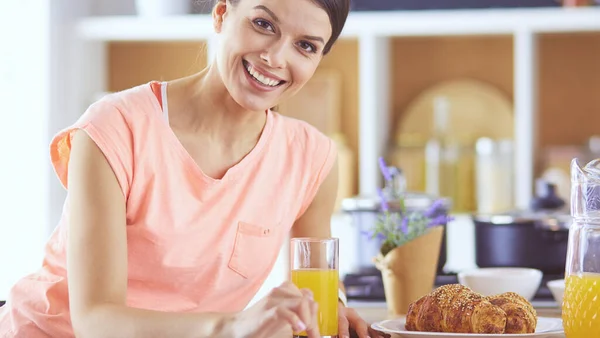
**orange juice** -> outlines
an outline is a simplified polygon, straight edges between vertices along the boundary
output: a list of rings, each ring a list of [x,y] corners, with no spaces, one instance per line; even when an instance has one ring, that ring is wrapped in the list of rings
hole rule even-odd
[[[328,269],[299,269],[291,271],[291,281],[299,288],[306,288],[311,290],[314,295],[314,300],[318,303],[319,309],[318,320],[319,318],[319,329],[322,336],[338,336],[338,299],[339,277],[338,270]],[[299,336],[306,336],[306,333],[302,332]]]
[[[583,338],[600,337],[600,273],[583,273],[585,274],[567,276],[565,282],[566,283],[562,308],[563,322],[566,338]]]

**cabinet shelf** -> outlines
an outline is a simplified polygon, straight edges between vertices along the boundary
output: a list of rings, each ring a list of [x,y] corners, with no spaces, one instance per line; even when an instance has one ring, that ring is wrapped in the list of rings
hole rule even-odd
[[[510,34],[524,30],[537,33],[552,32],[579,32],[600,30],[600,8],[542,8],[520,9],[483,9],[461,10],[403,11],[375,12],[351,12],[341,38],[355,38],[367,35],[386,36],[433,36]],[[149,19],[126,15],[114,16],[86,17],[77,23],[77,33],[82,39],[105,41],[127,41],[202,40],[210,38],[213,34],[212,19],[208,14],[194,14],[153,19]]]

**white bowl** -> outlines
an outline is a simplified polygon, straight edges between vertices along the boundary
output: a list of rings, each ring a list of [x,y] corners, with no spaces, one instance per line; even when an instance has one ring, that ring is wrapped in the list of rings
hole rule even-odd
[[[533,299],[541,283],[543,273],[540,270],[528,268],[515,268],[503,267],[501,268],[481,268],[465,271],[458,273],[458,279],[460,283],[485,296],[495,295],[507,292],[514,292],[529,300]]]
[[[564,279],[561,279],[557,280],[553,280],[548,282],[547,285],[553,296],[559,307],[562,306],[565,287],[565,281]]]

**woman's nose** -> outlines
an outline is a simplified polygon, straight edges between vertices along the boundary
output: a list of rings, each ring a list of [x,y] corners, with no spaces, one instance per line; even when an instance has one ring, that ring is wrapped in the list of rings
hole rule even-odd
[[[272,68],[285,68],[285,49],[283,43],[278,43],[271,46],[262,53],[261,54],[261,59],[268,65]]]

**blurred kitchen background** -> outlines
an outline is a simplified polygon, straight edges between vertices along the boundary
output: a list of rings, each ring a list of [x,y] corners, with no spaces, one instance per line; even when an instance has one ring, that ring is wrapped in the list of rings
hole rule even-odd
[[[447,225],[445,247],[440,261],[439,282],[453,281],[457,271],[477,266],[528,266],[541,268],[550,280],[563,274],[569,206],[569,161],[575,157],[586,160],[600,156],[600,2],[592,0],[353,0],[352,11],[341,39],[303,90],[294,98],[280,105],[279,112],[308,121],[338,142],[340,170],[339,202],[332,223],[334,235],[341,238],[341,271],[355,300],[381,300],[383,290],[370,262],[374,246],[358,233],[371,223],[377,206],[373,196],[382,183],[377,161],[379,155],[401,170],[407,188],[416,198],[445,197],[456,220]],[[0,0],[0,97],[2,102],[0,188],[0,300],[4,299],[12,282],[40,266],[44,243],[59,219],[65,195],[49,164],[48,147],[51,135],[73,122],[93,102],[106,93],[118,91],[153,80],[169,80],[202,70],[218,42],[212,32],[209,0]],[[282,249],[281,259],[259,295],[285,278],[286,248]]]

